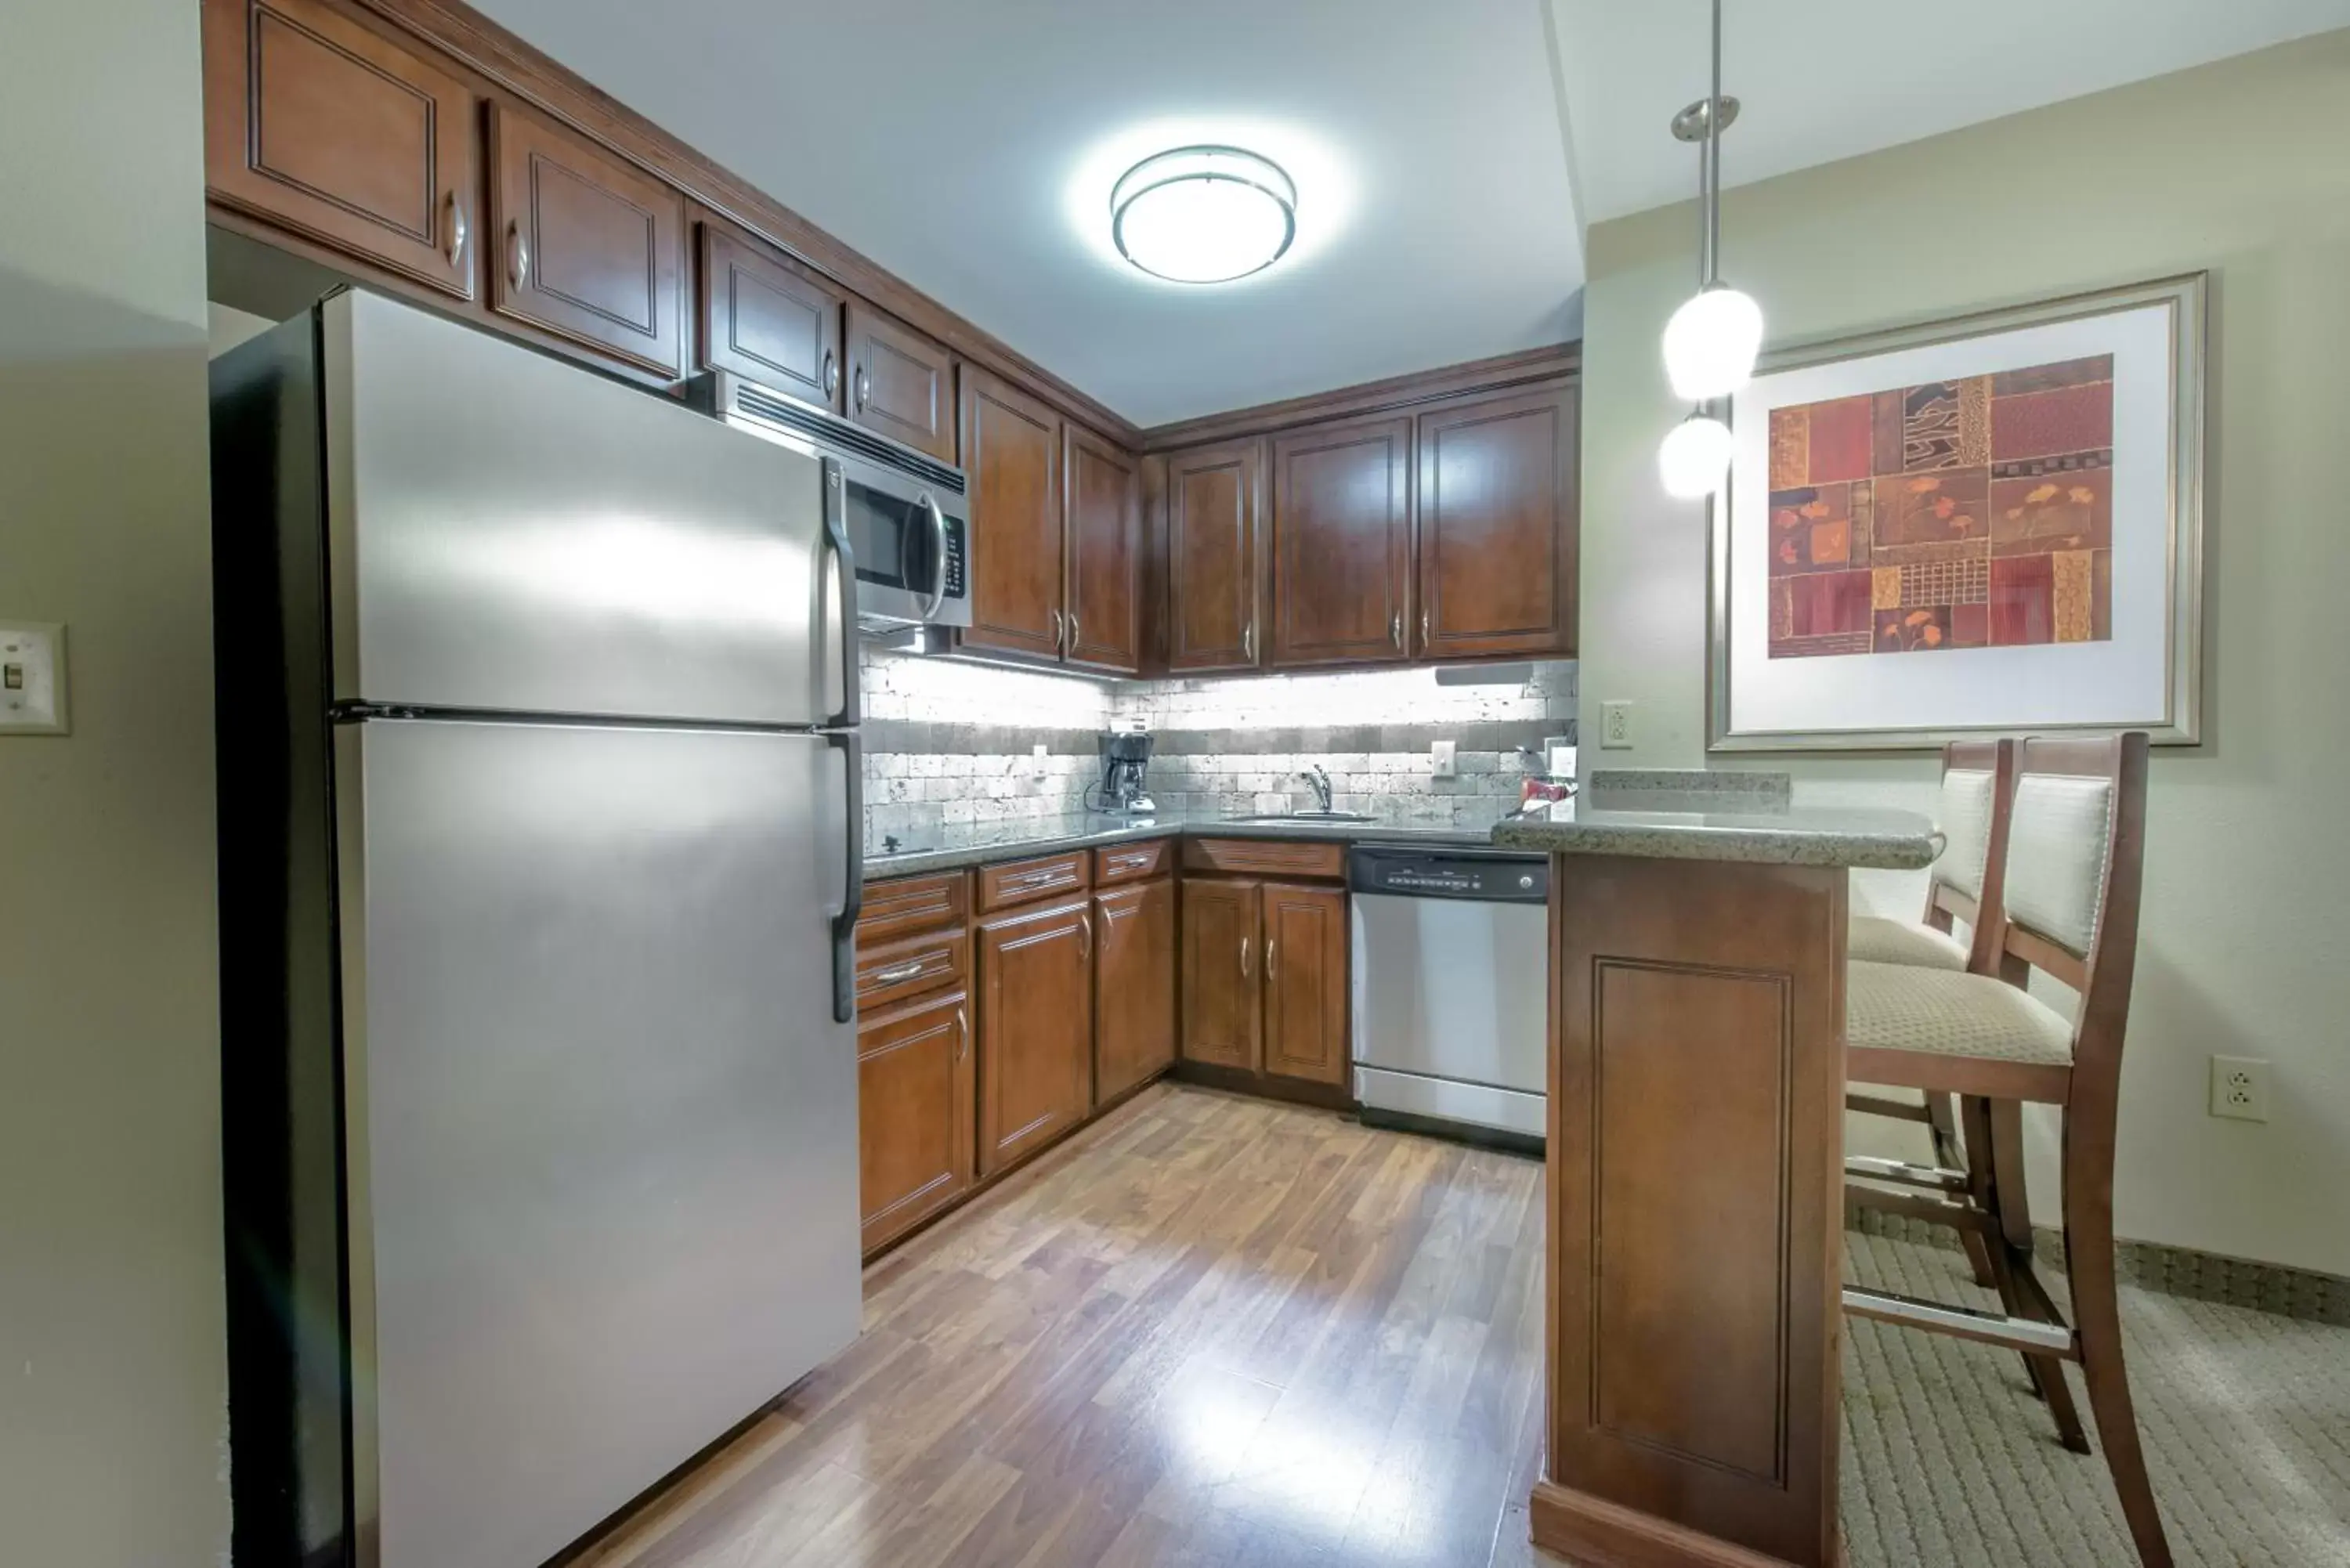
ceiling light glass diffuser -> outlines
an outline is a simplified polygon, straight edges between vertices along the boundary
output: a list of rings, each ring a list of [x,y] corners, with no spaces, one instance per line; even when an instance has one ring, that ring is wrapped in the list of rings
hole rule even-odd
[[[1201,145],[1164,151],[1137,164],[1118,181],[1111,194],[1112,237],[1120,254],[1141,270],[1171,281],[1201,284],[1229,281],[1260,271],[1285,254],[1295,236],[1296,190],[1287,173],[1270,161],[1235,147]]]

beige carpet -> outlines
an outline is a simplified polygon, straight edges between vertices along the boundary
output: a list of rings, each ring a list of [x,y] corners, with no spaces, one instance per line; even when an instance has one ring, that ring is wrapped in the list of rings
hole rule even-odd
[[[2057,1445],[2045,1408],[2030,1392],[2020,1359],[2009,1352],[1874,1323],[1847,1320],[1841,1511],[1850,1568],[2126,1564],[2137,1562],[2102,1458],[2073,1455]],[[2178,1562],[2217,1568],[2318,1568],[2350,1563],[2350,1329],[2124,1287],[2122,1300],[2135,1394],[2150,1469]],[[1847,1273],[1854,1282],[1995,1309],[1996,1301],[1973,1287],[1958,1250],[1847,1232]],[[2088,1421],[2085,1391],[2073,1372],[2075,1399]],[[2043,1273],[2061,1298],[2063,1276]]]

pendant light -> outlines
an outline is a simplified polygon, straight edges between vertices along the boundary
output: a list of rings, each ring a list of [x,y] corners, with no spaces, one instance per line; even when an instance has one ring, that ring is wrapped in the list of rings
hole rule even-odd
[[[1662,340],[1668,376],[1676,394],[1697,405],[1659,450],[1660,474],[1669,494],[1689,500],[1716,493],[1726,476],[1731,448],[1731,431],[1705,405],[1733,393],[1750,380],[1763,334],[1762,312],[1752,297],[1721,283],[1719,275],[1720,136],[1737,118],[1739,103],[1721,93],[1721,0],[1711,0],[1711,96],[1684,109],[1671,122],[1675,139],[1700,145],[1700,291],[1669,319]]]

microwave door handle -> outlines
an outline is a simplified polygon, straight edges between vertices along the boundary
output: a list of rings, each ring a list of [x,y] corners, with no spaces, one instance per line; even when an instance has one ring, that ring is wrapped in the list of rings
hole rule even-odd
[[[840,603],[838,651],[842,676],[842,707],[823,722],[827,728],[855,727],[860,721],[859,674],[858,665],[857,591],[854,556],[846,523],[846,478],[839,462],[828,457],[822,460],[824,524],[827,545],[834,556]],[[817,706],[824,704],[821,650],[814,658],[819,691]]]
[[[949,529],[942,509],[931,494],[925,491],[918,499],[929,514],[933,541],[933,587],[928,602],[923,608],[922,618],[926,621],[934,618],[943,605],[949,587],[948,558]]]

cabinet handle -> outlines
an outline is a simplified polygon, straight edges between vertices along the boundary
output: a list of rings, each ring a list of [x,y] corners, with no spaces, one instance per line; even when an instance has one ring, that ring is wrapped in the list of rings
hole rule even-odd
[[[529,250],[528,245],[517,221],[509,223],[509,276],[511,285],[517,289],[523,286],[529,269]]]
[[[966,1058],[969,1051],[971,1033],[967,1012],[964,1008],[957,1007],[956,1017],[959,1033],[959,1043],[955,1060],[959,1064]]]
[[[1089,914],[1081,912],[1079,916],[1081,937],[1081,958],[1090,960],[1093,954],[1094,932],[1092,921]]]
[[[452,268],[460,265],[470,235],[465,206],[453,188],[446,197],[449,217],[449,241],[446,254]]]
[[[823,393],[827,400],[836,393],[838,384],[838,368],[837,357],[833,350],[827,348],[823,355],[820,376]]]
[[[1244,660],[1252,664],[1255,662],[1255,626],[1253,619],[1243,628],[1243,644]]]
[[[1392,645],[1399,650],[1403,648],[1402,632],[1402,618],[1399,610],[1391,614],[1390,637]]]
[[[1264,957],[1264,972],[1267,979],[1271,980],[1276,978],[1277,939],[1268,938],[1265,947]]]
[[[854,371],[854,393],[856,409],[862,412],[868,406],[870,386],[869,376],[865,369],[859,365]]]
[[[1432,643],[1430,611],[1423,607],[1420,621],[1420,638],[1421,650],[1424,654],[1429,651]]]
[[[1066,650],[1065,625],[1062,611],[1055,607],[1048,610],[1053,639],[1057,656]]]
[[[1250,957],[1251,939],[1244,935],[1240,940],[1240,965],[1243,978],[1250,977]]]
[[[1072,656],[1080,640],[1079,632],[1080,623],[1076,612],[1073,610],[1067,613],[1067,635],[1065,655]]]
[[[918,959],[874,972],[868,979],[875,984],[887,984],[914,978],[923,973],[928,965],[926,959]]]

